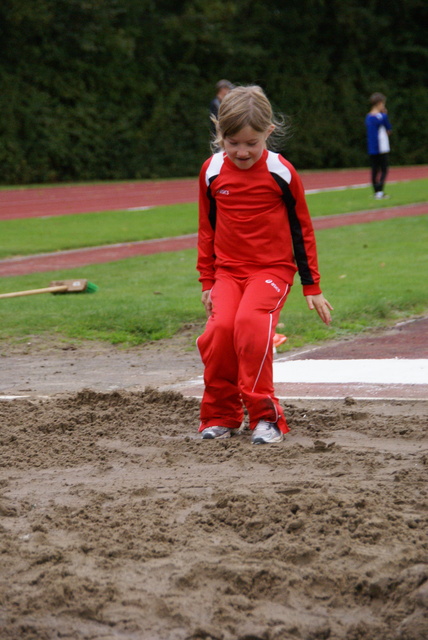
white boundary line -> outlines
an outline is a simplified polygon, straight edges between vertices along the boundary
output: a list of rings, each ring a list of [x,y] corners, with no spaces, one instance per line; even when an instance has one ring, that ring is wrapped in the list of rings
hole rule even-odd
[[[6,396],[0,395],[0,401],[12,401],[22,399],[49,399],[53,396],[43,395],[14,395]]]
[[[349,189],[355,189],[364,188],[370,186],[370,183],[365,183],[363,184],[358,184],[347,186],[328,187],[326,188],[311,189],[305,190],[305,194],[315,194],[323,192],[337,191],[341,191]]]
[[[292,400],[298,400],[302,401],[311,400],[317,401],[322,400],[334,400],[339,401],[343,400],[347,397],[352,397],[353,400],[364,401],[371,401],[376,402],[380,401],[397,402],[395,401],[404,402],[402,401],[411,402],[428,402],[428,398],[419,398],[397,397],[381,396],[377,397],[369,396],[360,396],[353,394],[350,396],[346,395],[340,396],[277,396],[279,400],[285,401]]]
[[[280,361],[275,361],[273,365],[274,383],[305,384],[349,384],[428,385],[428,359],[410,359],[386,358],[384,359],[311,359]]]
[[[328,187],[315,189],[311,189],[305,190],[305,194],[314,194],[324,192],[337,191],[341,191],[349,189],[357,189],[369,187],[372,185],[368,182],[366,183],[357,184],[349,185],[345,185],[334,187]],[[405,180],[388,181],[388,184],[394,184],[406,182],[410,182],[410,178]]]
[[[381,396],[377,397],[369,396],[358,396],[354,394],[350,396],[354,400],[359,401],[382,402],[428,402],[428,398],[420,398],[396,397],[392,398],[388,396],[385,397]],[[332,401],[342,401],[349,396],[348,395],[338,396],[285,396],[277,396],[278,400],[283,401],[325,401],[323,400]],[[200,400],[202,396],[193,395],[191,396],[185,396],[199,400]]]

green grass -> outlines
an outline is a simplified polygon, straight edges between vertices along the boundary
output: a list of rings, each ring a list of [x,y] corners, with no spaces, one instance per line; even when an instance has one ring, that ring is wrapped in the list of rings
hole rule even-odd
[[[24,340],[44,333],[78,341],[87,339],[104,340],[117,344],[132,345],[171,336],[185,324],[195,326],[195,336],[203,326],[205,319],[200,299],[200,289],[195,268],[196,256],[195,249],[129,259],[111,263],[70,270],[1,279],[1,287],[4,292],[44,287],[52,279],[85,277],[99,286],[99,292],[92,294],[40,295],[0,300],[0,340]],[[385,326],[402,318],[428,313],[428,282],[425,276],[428,270],[428,216],[418,216],[317,231],[320,266],[324,293],[334,307],[334,322],[330,328],[325,327],[315,313],[308,310],[297,279],[280,318],[285,326],[279,331],[289,336],[285,349],[357,333],[370,327]]]
[[[173,335],[183,324],[199,320],[203,317],[195,266],[195,251],[183,251],[124,260],[90,267],[2,279],[2,284],[10,291],[31,289],[46,286],[51,279],[67,279],[82,276],[98,285],[99,291],[91,294],[81,293],[57,295],[43,294],[0,300],[0,338],[18,338],[28,335],[49,332],[76,339],[94,339],[133,345]]]
[[[153,208],[145,211],[124,211],[97,213],[2,221],[0,223],[0,260],[8,257],[118,243],[144,240],[195,233],[197,229],[197,204],[193,203]],[[416,180],[389,185],[387,189],[392,199],[379,202],[373,199],[371,188],[348,189],[341,191],[331,191],[308,195],[307,199],[310,210],[313,217],[337,214],[427,201],[428,180]]]
[[[45,218],[31,218],[0,221],[1,242],[0,251],[0,259],[20,255],[25,255],[119,243],[146,240],[194,233],[197,228],[197,204],[181,204],[153,208],[142,211],[124,211],[58,216]]]
[[[283,311],[281,320],[286,325],[280,332],[290,336],[289,348],[332,338],[341,338],[375,327],[389,325],[403,318],[428,313],[428,283],[424,276],[428,271],[428,216],[417,216],[336,228],[317,232],[319,260],[324,294],[334,307],[332,328],[328,328],[320,322],[315,312],[308,313],[304,301],[297,299],[301,296],[296,279],[293,293]]]
[[[313,217],[346,213],[363,210],[368,210],[424,202],[428,201],[428,179],[421,179],[411,181],[392,184],[387,184],[387,192],[391,198],[379,201],[373,198],[373,191],[371,187],[355,188],[349,188],[344,190],[320,192],[321,193],[307,195],[307,200],[311,215]]]

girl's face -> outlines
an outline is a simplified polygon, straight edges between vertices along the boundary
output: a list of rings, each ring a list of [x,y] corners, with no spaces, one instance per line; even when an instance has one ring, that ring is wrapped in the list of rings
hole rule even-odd
[[[274,124],[265,132],[260,132],[256,131],[251,127],[248,124],[235,134],[224,138],[223,143],[225,152],[231,161],[240,169],[247,169],[253,166],[260,158],[266,146],[266,141],[274,128]]]

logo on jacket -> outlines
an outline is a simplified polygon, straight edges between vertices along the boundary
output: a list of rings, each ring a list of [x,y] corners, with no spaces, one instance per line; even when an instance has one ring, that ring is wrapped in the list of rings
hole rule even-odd
[[[229,190],[225,189],[218,189],[216,193],[222,194],[225,195],[230,195],[230,194]]]
[[[274,283],[272,279],[266,279],[265,281],[266,283],[271,285],[277,292],[280,292],[280,288]]]

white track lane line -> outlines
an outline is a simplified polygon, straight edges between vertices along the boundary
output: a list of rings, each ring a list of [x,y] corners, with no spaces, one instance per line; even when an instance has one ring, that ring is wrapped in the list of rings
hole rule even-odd
[[[315,359],[296,360],[280,359],[273,362],[273,375],[275,384],[283,383],[332,384],[371,384],[428,385],[428,359],[396,359],[363,359],[349,360]],[[190,386],[203,384],[203,376],[188,381],[186,385]]]
[[[274,383],[352,383],[375,384],[428,384],[428,359],[371,359],[349,360],[311,360],[290,360],[284,361],[278,360],[273,363]]]

